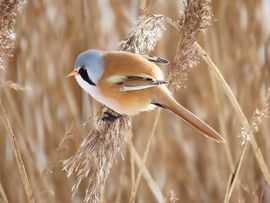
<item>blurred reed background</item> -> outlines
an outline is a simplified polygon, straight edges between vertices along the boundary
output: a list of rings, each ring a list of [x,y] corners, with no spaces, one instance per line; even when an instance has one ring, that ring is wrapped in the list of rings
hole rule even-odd
[[[120,41],[125,39],[141,13],[139,0],[84,0],[78,1],[28,0],[18,16],[16,26],[16,42],[13,56],[9,61],[5,69],[1,68],[0,98],[6,115],[1,111],[0,135],[0,202],[27,202],[30,198],[34,202],[83,202],[87,183],[83,182],[73,199],[71,194],[74,178],[67,178],[61,161],[67,159],[75,153],[82,140],[93,126],[93,119],[82,125],[90,117],[96,115],[99,105],[83,92],[74,79],[66,79],[66,75],[72,70],[75,59],[80,52],[89,48],[97,48],[107,50],[116,50]],[[174,94],[181,103],[220,132],[226,139],[226,144],[217,144],[201,136],[195,130],[178,119],[174,114],[161,110],[156,132],[152,140],[146,166],[157,188],[169,202],[174,202],[173,191],[179,202],[270,202],[270,192],[266,182],[269,171],[260,171],[264,166],[258,164],[251,147],[246,146],[243,157],[241,152],[245,146],[241,134],[243,125],[221,85],[205,62],[203,60],[189,74],[185,86]],[[270,167],[269,120],[254,114],[256,108],[268,110],[265,104],[267,97],[267,90],[270,85],[270,19],[269,15],[270,5],[267,0],[247,0],[227,1],[218,0],[211,3],[215,20],[206,32],[200,34],[197,42],[203,47],[220,70],[233,92],[247,119],[258,118],[263,120],[258,132],[254,133],[260,150],[264,159],[258,159]],[[123,160],[119,154],[106,181],[106,185],[101,195],[101,202],[129,202],[134,181],[134,159],[125,143],[122,150]],[[141,113],[133,119],[133,142],[140,155],[144,153],[157,111]],[[174,59],[180,34],[178,30],[166,24],[166,32],[158,42],[153,54],[171,60],[171,65],[161,66],[164,73],[168,73]],[[164,15],[177,20],[181,14],[181,1],[173,0],[147,0],[147,12]],[[135,202],[157,202],[157,198],[151,187],[151,182],[144,172],[136,196]],[[26,196],[27,178],[23,181],[16,162],[11,136],[11,131],[6,128],[7,121],[9,121],[24,163],[31,191]],[[235,185],[229,198],[228,193],[231,181]],[[17,3],[3,0],[1,6],[8,2]],[[135,166],[136,175],[140,168]],[[236,175],[237,179],[231,178],[231,174]],[[236,166],[240,159],[240,167]]]

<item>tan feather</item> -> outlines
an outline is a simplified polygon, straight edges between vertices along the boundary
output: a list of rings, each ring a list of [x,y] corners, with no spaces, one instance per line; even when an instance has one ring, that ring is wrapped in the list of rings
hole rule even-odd
[[[159,67],[138,55],[125,52],[114,52],[105,52],[104,57],[104,73],[97,85],[97,87],[102,94],[112,100],[113,102],[104,104],[121,114],[133,115],[145,110],[151,109],[149,107],[153,104],[167,108],[178,115],[185,121],[209,138],[217,142],[224,142],[224,139],[212,128],[192,113],[176,102],[165,85],[159,85],[167,83],[163,81],[163,75]],[[125,91],[119,91],[119,88],[124,88]]]
[[[192,126],[197,130],[207,137],[219,143],[225,142],[225,141],[222,136],[211,127],[195,115],[180,104],[169,94],[168,95],[168,90],[163,88],[156,88],[155,91],[157,96],[154,100],[154,102],[159,104],[164,107],[167,108],[176,114],[180,117],[186,122]]]

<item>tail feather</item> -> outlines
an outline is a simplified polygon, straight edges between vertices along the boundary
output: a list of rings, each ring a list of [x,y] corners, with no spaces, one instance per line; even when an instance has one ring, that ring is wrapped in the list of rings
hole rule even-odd
[[[204,135],[209,138],[219,143],[224,142],[225,142],[224,138],[210,126],[200,119],[195,115],[189,111],[184,107],[177,102],[173,97],[163,92],[163,94],[162,98],[159,99],[159,101],[154,101],[157,103],[177,114],[179,116],[186,122],[192,126]]]

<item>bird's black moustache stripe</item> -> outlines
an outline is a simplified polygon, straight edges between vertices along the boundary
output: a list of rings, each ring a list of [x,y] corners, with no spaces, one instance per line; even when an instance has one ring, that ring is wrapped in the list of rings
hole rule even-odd
[[[83,66],[82,68],[80,68],[78,72],[82,78],[84,80],[88,83],[93,86],[97,86],[96,85],[89,77],[87,71]]]

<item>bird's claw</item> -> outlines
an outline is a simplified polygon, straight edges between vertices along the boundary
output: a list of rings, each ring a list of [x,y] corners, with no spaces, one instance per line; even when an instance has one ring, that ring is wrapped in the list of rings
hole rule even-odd
[[[122,117],[124,115],[119,114],[115,115],[109,112],[104,112],[104,117],[101,119],[104,121],[112,123],[113,122]]]

